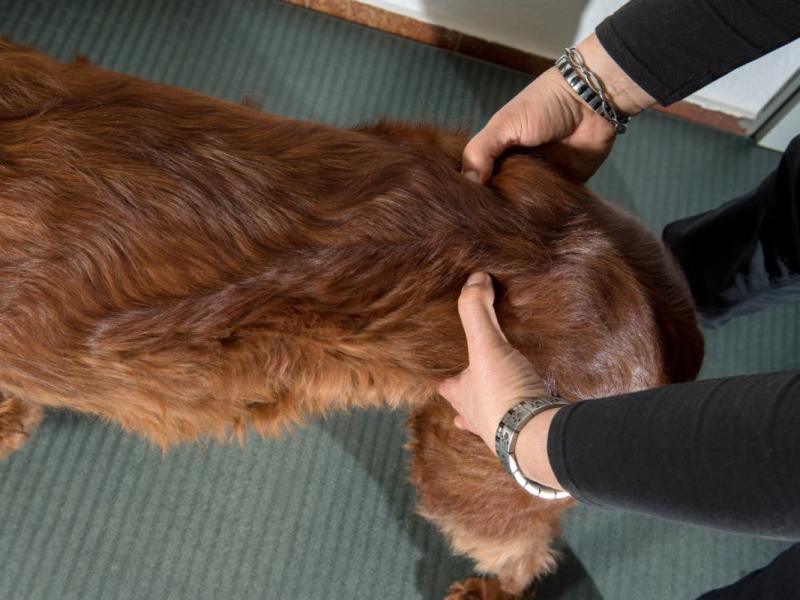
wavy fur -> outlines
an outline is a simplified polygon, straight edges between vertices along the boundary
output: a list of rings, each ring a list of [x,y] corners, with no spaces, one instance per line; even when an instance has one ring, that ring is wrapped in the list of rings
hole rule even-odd
[[[8,452],[20,446],[18,434],[36,427],[42,407],[62,407],[99,415],[164,447],[208,436],[222,437],[254,427],[266,434],[330,410],[380,405],[412,407],[413,480],[419,488],[423,513],[440,525],[457,549],[475,557],[482,571],[498,573],[504,593],[517,593],[554,564],[550,544],[562,506],[543,505],[518,490],[479,441],[453,428],[451,409],[434,394],[438,383],[466,367],[466,347],[455,306],[460,288],[470,271],[488,270],[498,285],[498,316],[510,341],[534,363],[552,392],[571,399],[595,397],[695,378],[703,352],[687,286],[659,242],[630,216],[562,178],[535,156],[513,155],[503,160],[488,188],[467,181],[457,172],[465,136],[431,126],[388,123],[345,129],[283,118],[194,93],[103,70],[83,61],[64,65],[32,50],[0,42],[0,445]]]

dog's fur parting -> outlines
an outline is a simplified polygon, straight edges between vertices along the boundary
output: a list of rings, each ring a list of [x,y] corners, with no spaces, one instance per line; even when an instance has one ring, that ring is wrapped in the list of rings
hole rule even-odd
[[[538,159],[518,154],[504,159],[489,187],[470,183],[457,172],[464,136],[430,127],[388,123],[345,130],[276,116],[185,91],[102,70],[82,61],[66,66],[34,51],[0,41],[0,454],[15,450],[41,419],[41,407],[64,407],[104,417],[165,447],[207,436],[224,437],[251,427],[268,434],[312,415],[355,406],[409,406],[413,473],[423,513],[443,530],[457,551],[473,556],[482,572],[499,574],[494,591],[514,595],[554,565],[550,545],[564,503],[539,502],[517,487],[478,439],[453,427],[451,408],[434,393],[438,383],[466,367],[465,340],[455,307],[459,291],[470,271],[486,270],[496,279],[498,317],[510,342],[529,358],[553,393],[569,399],[586,399],[695,378],[702,357],[702,343],[687,288],[659,242],[634,219],[559,176]],[[452,598],[470,595],[468,582],[452,592]]]

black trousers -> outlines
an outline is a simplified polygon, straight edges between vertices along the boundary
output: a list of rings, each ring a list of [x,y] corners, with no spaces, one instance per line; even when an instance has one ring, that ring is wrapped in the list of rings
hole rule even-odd
[[[756,189],[711,211],[671,223],[664,229],[663,238],[678,259],[687,277],[699,313],[705,325],[718,325],[737,315],[753,312],[773,302],[800,300],[800,135],[792,140],[776,169]]]
[[[751,573],[732,585],[703,594],[698,600],[797,600],[800,596],[800,544],[795,544],[783,552],[767,566]]]

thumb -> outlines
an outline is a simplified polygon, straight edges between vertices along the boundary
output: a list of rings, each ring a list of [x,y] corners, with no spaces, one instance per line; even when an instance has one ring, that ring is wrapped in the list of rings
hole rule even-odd
[[[477,179],[479,183],[486,183],[491,177],[495,160],[508,148],[518,143],[514,132],[503,126],[504,119],[492,118],[484,128],[470,140],[463,150],[462,159],[462,172],[469,178]],[[475,174],[474,178],[471,173]]]
[[[485,355],[500,346],[506,345],[507,341],[499,326],[493,305],[494,297],[494,291],[491,278],[487,273],[478,272],[471,274],[461,291],[458,303],[458,308],[467,341],[470,365],[479,363]]]

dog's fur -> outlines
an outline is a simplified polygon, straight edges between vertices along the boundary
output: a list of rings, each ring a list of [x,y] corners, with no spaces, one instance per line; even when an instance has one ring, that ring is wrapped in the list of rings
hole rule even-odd
[[[468,273],[488,270],[496,280],[498,317],[510,342],[531,360],[552,392],[568,399],[585,399],[691,379],[698,371],[703,349],[687,288],[659,242],[631,217],[559,176],[538,158],[516,154],[503,160],[489,188],[466,181],[457,171],[465,137],[428,126],[390,124],[344,129],[282,118],[186,91],[99,69],[84,62],[62,65],[42,54],[0,42],[0,455],[16,450],[41,419],[42,407],[64,407],[104,417],[165,447],[207,436],[223,437],[254,427],[265,434],[329,410],[382,405],[409,406],[413,473],[423,513],[443,529],[456,550],[474,557],[481,571],[500,575],[491,593],[516,594],[554,565],[550,544],[565,504],[538,501],[519,489],[480,440],[452,426],[453,410],[434,393],[438,383],[466,367],[465,342],[455,303]],[[451,595],[465,598],[476,584],[467,582]]]

